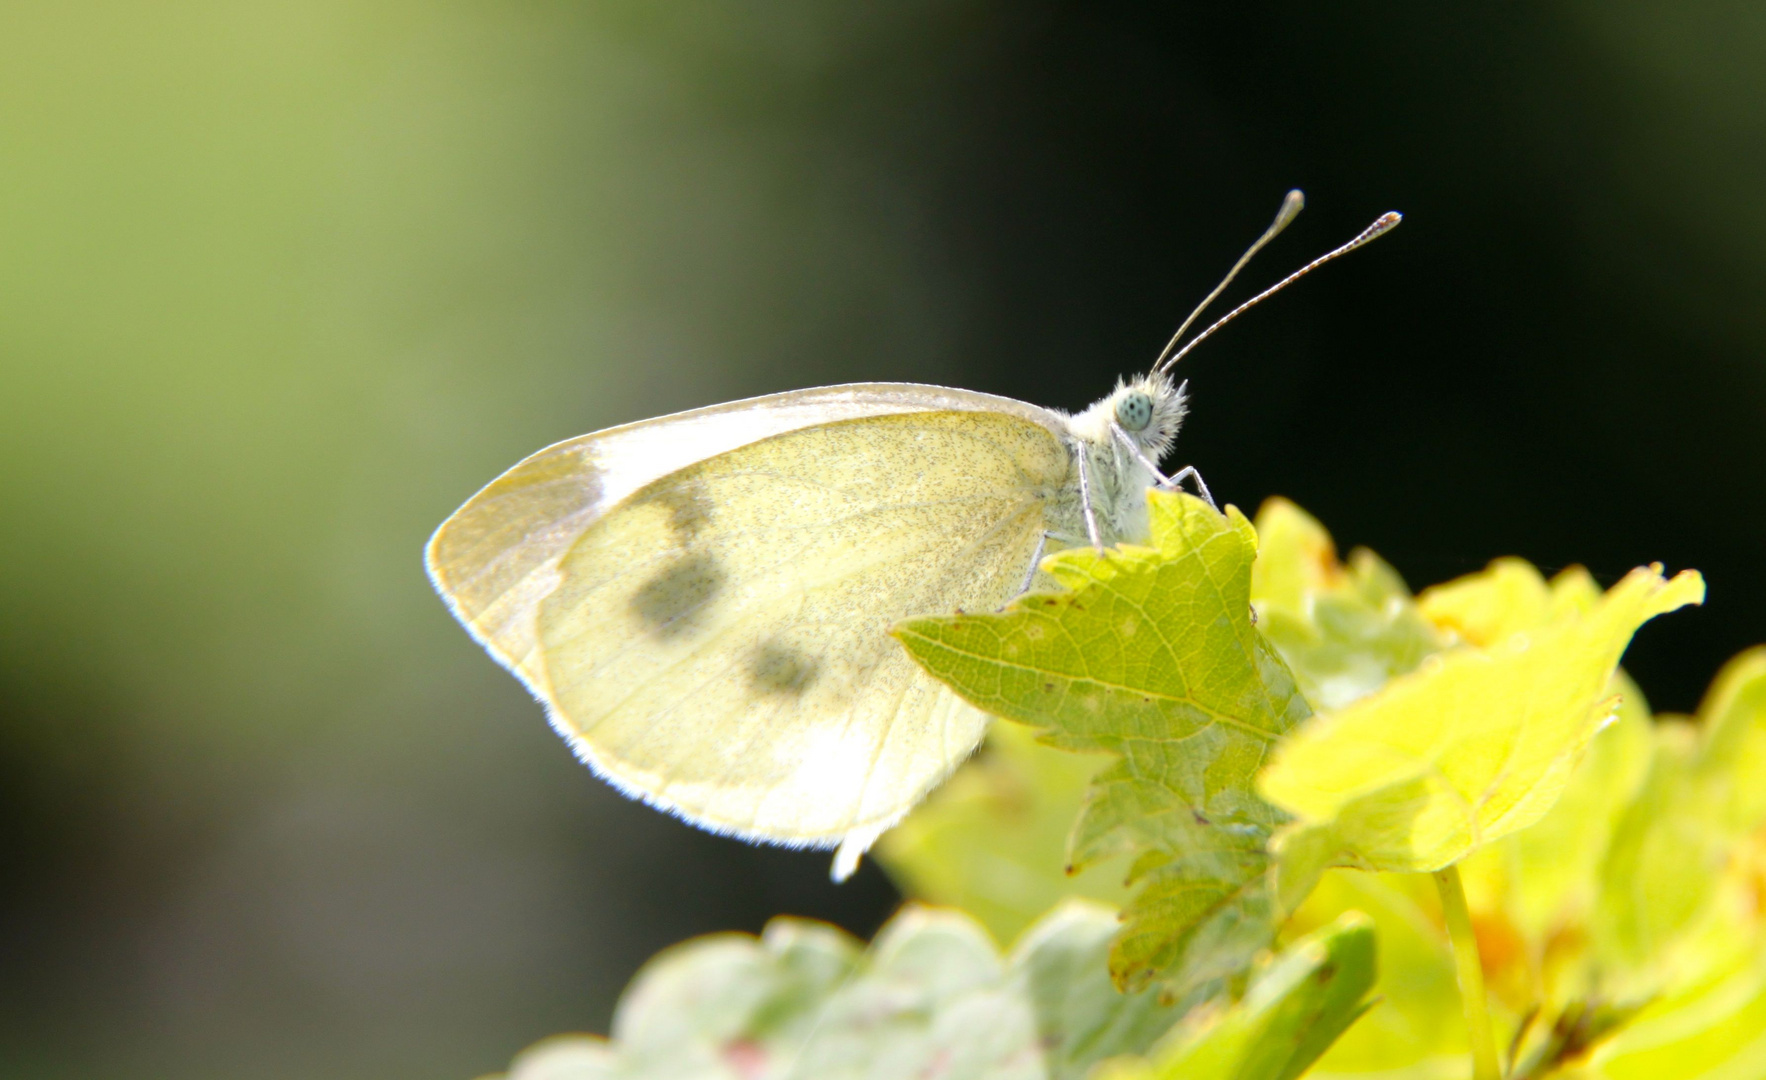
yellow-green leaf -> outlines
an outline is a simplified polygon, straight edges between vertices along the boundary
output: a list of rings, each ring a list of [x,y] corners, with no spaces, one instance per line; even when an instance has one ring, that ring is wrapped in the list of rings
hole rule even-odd
[[[1418,601],[1423,615],[1453,640],[1483,647],[1494,645],[1516,633],[1547,624],[1552,614],[1551,588],[1538,570],[1525,560],[1511,557],[1494,560],[1485,571],[1426,589]]]
[[[1245,995],[1226,1010],[1189,1017],[1149,1059],[1113,1061],[1098,1070],[1097,1080],[1295,1080],[1370,1006],[1367,996],[1375,981],[1375,936],[1372,924],[1363,916],[1352,913],[1286,948],[1251,984]]]
[[[1617,707],[1605,693],[1623,650],[1644,620],[1703,598],[1703,580],[1691,571],[1665,582],[1657,569],[1639,569],[1586,609],[1567,601],[1545,624],[1501,636],[1486,647],[1468,645],[1427,659],[1417,671],[1397,678],[1377,693],[1333,712],[1320,714],[1287,739],[1260,780],[1262,794],[1297,818],[1294,833],[1325,831],[1344,863],[1382,871],[1427,871],[1450,865],[1484,845],[1536,822],[1556,801],[1589,740]]]
[[[1308,702],[1316,709],[1336,709],[1379,689],[1394,676],[1411,670],[1447,642],[1423,616],[1398,573],[1365,547],[1353,550],[1346,565],[1338,561],[1331,537],[1319,523],[1286,499],[1271,498],[1260,508],[1255,521],[1259,547],[1252,578],[1252,602],[1259,615],[1259,627],[1293,671]]]
[[[1106,961],[1118,924],[1113,908],[1081,900],[1066,900],[1030,927],[1007,956],[1013,991],[1024,995],[1035,1017],[1044,1074],[1052,1080],[1075,1080],[1089,1076],[1094,1065],[1106,1057],[1144,1051],[1169,1031],[1182,1012],[1150,991],[1124,995],[1115,990]]]
[[[1558,1074],[1564,1080],[1744,1080],[1766,1076],[1766,951],[1732,950],[1729,971],[1651,1003],[1627,1025],[1595,1048],[1585,1063]]]
[[[1538,948],[1558,929],[1585,921],[1593,911],[1599,888],[1600,867],[1617,824],[1644,782],[1653,752],[1652,720],[1647,701],[1623,671],[1619,671],[1607,691],[1621,700],[1614,722],[1598,733],[1551,811],[1533,825],[1479,851],[1462,870],[1468,890],[1474,894],[1473,912],[1494,908],[1476,898],[1476,893],[1501,891],[1503,906],[1517,931]]]
[[[1646,783],[1617,826],[1601,872],[1601,901],[1594,924],[1600,953],[1609,968],[1641,971],[1650,982],[1664,978],[1674,966],[1688,963],[1672,951],[1712,903],[1741,839],[1766,824],[1766,647],[1739,655],[1721,670],[1694,720],[1664,718],[1656,727],[1655,752]]]
[[[1758,1073],[1760,1017],[1766,1016],[1766,930],[1759,901],[1766,881],[1766,697],[1766,649],[1755,649],[1724,666],[1694,721],[1669,716],[1653,723],[1642,695],[1620,672],[1610,689],[1625,696],[1618,720],[1598,733],[1558,803],[1537,824],[1490,845],[1461,863],[1500,1043],[1515,1048],[1514,1076],[1640,1080],[1657,1076],[1736,1077]],[[1290,933],[1359,909],[1373,917],[1381,944],[1380,1003],[1321,1059],[1316,1075],[1335,1078],[1451,1075],[1464,1069],[1465,1042],[1448,944],[1430,882],[1425,876],[1330,871],[1291,921]]]
[[[1296,914],[1287,932],[1294,933],[1329,924],[1352,911],[1372,920],[1380,948],[1374,1006],[1325,1053],[1311,1076],[1389,1080],[1463,1077],[1469,1070],[1468,1043],[1454,965],[1440,917],[1438,890],[1427,876],[1378,874],[1340,868],[1327,873]]]
[[[902,624],[896,634],[923,667],[992,714],[1030,725],[1048,742],[1066,750],[1111,754],[1116,759],[1098,774],[1072,840],[1072,860],[1079,867],[1120,852],[1132,855],[1131,882],[1140,887],[1124,913],[1126,925],[1110,960],[1121,985],[1140,986],[1157,974],[1179,997],[1237,976],[1272,938],[1278,912],[1266,841],[1283,816],[1255,794],[1251,783],[1276,740],[1310,711],[1287,667],[1251,623],[1250,582],[1257,537],[1246,519],[1230,506],[1224,516],[1189,496],[1150,494],[1151,546],[1061,551],[1043,565],[1066,591],[1023,597],[1002,613],[921,619]]]

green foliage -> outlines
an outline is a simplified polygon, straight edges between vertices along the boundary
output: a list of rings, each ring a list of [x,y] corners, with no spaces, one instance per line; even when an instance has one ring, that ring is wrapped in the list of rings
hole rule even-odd
[[[1142,1051],[1171,1028],[1179,1013],[1150,994],[1120,995],[1110,986],[1104,961],[1116,920],[1106,908],[1069,901],[1031,928],[1009,955],[1002,958],[980,926],[957,911],[910,907],[890,922],[868,949],[825,925],[787,918],[775,919],[760,938],[731,934],[700,938],[659,954],[637,977],[618,1005],[611,1038],[569,1037],[544,1042],[516,1060],[506,1080],[741,1080],[941,1077],[950,1080],[1079,1079],[1100,1059]]]
[[[1648,969],[1672,962],[1681,937],[1712,904],[1725,867],[1737,846],[1766,823],[1766,649],[1756,649],[1733,660],[1719,675],[1695,719],[1665,718],[1655,729],[1654,753],[1644,785],[1615,827],[1600,874],[1601,894],[1594,924],[1603,962],[1623,970]]]
[[[1371,869],[1402,872],[1430,871],[1452,865],[1487,843],[1534,824],[1553,806],[1594,733],[1611,719],[1618,702],[1602,696],[1636,627],[1653,616],[1703,599],[1703,581],[1693,572],[1665,582],[1657,569],[1636,570],[1590,606],[1526,612],[1541,619],[1509,626],[1486,648],[1467,645],[1431,660],[1416,672],[1396,678],[1379,692],[1320,717],[1287,740],[1260,780],[1262,794],[1294,815],[1293,842],[1329,847],[1338,861]],[[1490,588],[1472,591],[1497,593],[1504,575],[1492,571]]]
[[[1317,1071],[1327,1076],[1390,1075],[1396,1078],[1463,1075],[1467,1068],[1468,1041],[1461,1014],[1453,961],[1441,919],[1437,891],[1427,876],[1376,874],[1340,868],[1326,873],[1285,930],[1295,934],[1355,912],[1372,920],[1379,945],[1379,967],[1373,993],[1377,1004],[1326,1053]]]
[[[1376,941],[1371,923],[1363,916],[1348,913],[1337,922],[1295,943],[1258,975],[1242,998],[1221,1011],[1199,1010],[1173,1030],[1166,1046],[1145,1060],[1112,1062],[1097,1074],[1099,1080],[1290,1080],[1301,1075],[1373,1003],[1366,998],[1374,983]]]
[[[1281,911],[1267,841],[1284,817],[1253,791],[1255,776],[1278,739],[1310,712],[1285,664],[1251,623],[1250,586],[1257,534],[1235,509],[1222,516],[1188,496],[1156,496],[1151,503],[1151,547],[1064,550],[1043,564],[1066,591],[1023,598],[1001,613],[921,619],[903,624],[896,633],[917,661],[982,709],[1037,728],[1049,745],[1081,752],[1108,752],[1119,759],[1098,774],[1072,837],[1071,862],[1077,868],[1106,855],[1132,853],[1129,882],[1140,887],[1124,911],[1126,925],[1111,956],[1111,971],[1123,988],[1141,987],[1157,975],[1174,998],[1197,994],[1241,975],[1254,955],[1272,941]]]
[[[1516,1045],[1513,1076],[1607,1078],[1754,1076],[1766,1065],[1766,931],[1758,910],[1766,875],[1766,819],[1759,797],[1766,780],[1766,650],[1752,650],[1724,667],[1695,720],[1651,717],[1639,694],[1620,676],[1626,702],[1617,721],[1598,734],[1563,796],[1536,826],[1495,843],[1462,864],[1501,1036]],[[1459,1009],[1440,916],[1425,878],[1339,870],[1329,873],[1292,921],[1294,931],[1356,910],[1373,918],[1381,943],[1380,1004],[1326,1055],[1320,1069],[1333,1076],[1429,1077],[1465,1054],[1463,1032],[1454,1030]]]
[[[866,949],[825,926],[778,919],[760,940],[728,935],[691,942],[652,961],[621,1002],[611,1039],[575,1038],[544,1044],[517,1061],[509,1080],[588,1080],[605,1077],[1090,1077],[1096,1080],[1291,1080],[1299,1076],[1420,1080],[1468,1075],[1468,1033],[1439,893],[1425,870],[1459,867],[1496,1035],[1509,1080],[1727,1079],[1766,1071],[1766,648],[1743,654],[1722,671],[1695,718],[1658,717],[1616,663],[1640,623],[1703,597],[1699,576],[1638,569],[1604,593],[1578,568],[1550,580],[1513,558],[1413,597],[1394,571],[1366,550],[1339,561],[1327,532],[1293,505],[1274,499],[1251,524],[1185,497],[1154,495],[1150,546],[1061,552],[1044,563],[1061,591],[1024,597],[1001,613],[916,619],[896,631],[914,657],[965,697],[1004,718],[983,753],[882,843],[878,855],[908,894],[966,911],[909,908]],[[983,927],[1013,947],[1002,959]]]
[[[517,1058],[505,1080],[740,1080],[938,1077],[942,1080],[1078,1079],[1089,1074],[1124,1080],[1293,1080],[1365,1009],[1374,978],[1375,937],[1368,919],[1351,915],[1290,946],[1259,972],[1241,1002],[1184,1016],[1149,993],[1120,995],[1109,984],[1104,959],[1116,922],[1107,908],[1069,900],[1032,927],[1008,956],[1000,957],[979,927],[959,913],[910,906],[881,931],[869,950],[822,923],[776,918],[761,936],[710,935],[662,953],[640,973],[619,1004],[611,1039],[578,1035],[547,1040]]]
[[[1445,644],[1440,631],[1420,613],[1405,584],[1392,568],[1367,549],[1355,549],[1346,565],[1339,563],[1330,537],[1317,521],[1285,499],[1271,499],[1260,509],[1256,523],[1259,548],[1252,575],[1252,600],[1259,616],[1258,627],[1296,674],[1306,699],[1318,709],[1337,709],[1384,686],[1393,676],[1409,672]]]
[[[1038,743],[1026,727],[1007,723],[995,726],[983,751],[902,824],[884,836],[874,853],[906,893],[924,901],[960,907],[983,923],[999,942],[1009,942],[1062,898],[1076,895],[1120,907],[1130,894],[1122,883],[1127,869],[1122,857],[1101,859],[1074,873],[1064,872],[1067,841],[1094,775],[1107,762],[1102,756],[1065,753]]]

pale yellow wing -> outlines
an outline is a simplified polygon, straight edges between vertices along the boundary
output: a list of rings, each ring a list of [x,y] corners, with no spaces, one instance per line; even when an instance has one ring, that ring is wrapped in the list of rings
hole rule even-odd
[[[1074,483],[1058,417],[1022,403],[944,388],[875,384],[801,392],[669,417],[570,441],[533,456],[481,492],[439,529],[428,550],[431,575],[461,620],[550,707],[554,724],[585,760],[622,788],[709,828],[777,842],[824,845],[846,840],[855,855],[959,762],[980,738],[985,719],[917,671],[885,630],[907,614],[999,607],[1021,583],[1044,527],[1044,506]],[[776,413],[768,436],[753,413]]]
[[[557,443],[528,457],[481,490],[439,527],[426,548],[426,565],[433,583],[458,619],[493,656],[544,698],[536,677],[534,625],[539,602],[556,587],[558,559],[590,524],[641,488],[682,467],[779,434],[820,424],[862,417],[929,411],[978,411],[1014,416],[1057,434],[1064,430],[1062,417],[1014,399],[950,388],[917,384],[873,383],[821,387],[741,400],[619,426]]]
[[[643,489],[583,533],[560,563],[561,584],[540,604],[538,639],[554,722],[591,764],[621,787],[708,828],[776,842],[822,845],[855,838],[860,851],[971,752],[983,733],[986,718],[919,670],[887,631],[910,615],[1001,607],[1021,585],[1045,528],[1044,507],[1069,481],[1069,453],[1047,429],[1007,415],[949,411],[882,416],[815,426],[753,444],[682,469]]]

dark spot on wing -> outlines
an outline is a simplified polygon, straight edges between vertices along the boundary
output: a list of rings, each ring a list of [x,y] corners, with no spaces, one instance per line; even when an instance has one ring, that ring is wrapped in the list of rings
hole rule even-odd
[[[748,673],[754,690],[767,694],[801,695],[818,676],[819,662],[801,651],[778,642],[769,642],[759,647],[748,663]]]
[[[676,637],[697,627],[707,606],[723,588],[725,576],[716,559],[710,555],[696,554],[675,559],[636,591],[630,602],[630,608],[650,632],[665,640]]]
[[[704,493],[700,482],[692,479],[682,480],[671,477],[650,491],[640,495],[636,502],[642,504],[657,504],[669,513],[669,523],[675,534],[676,541],[683,546],[691,542],[710,522],[712,514],[712,502]]]

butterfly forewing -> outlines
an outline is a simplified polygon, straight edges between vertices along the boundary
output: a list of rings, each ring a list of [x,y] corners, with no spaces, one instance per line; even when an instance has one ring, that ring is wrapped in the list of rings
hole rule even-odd
[[[600,470],[595,467],[593,442],[582,439],[552,447],[526,460],[483,489],[438,529],[426,552],[430,576],[456,616],[493,655],[543,698],[545,692],[534,627],[538,605],[558,583],[557,562],[597,515],[603,496]]]
[[[694,463],[786,432],[857,418],[943,410],[1001,413],[1059,433],[1062,422],[1050,413],[1015,400],[951,388],[913,384],[864,383],[808,389],[721,404],[616,427],[555,444],[518,463],[463,505],[436,531],[425,551],[430,576],[457,618],[498,659],[543,698],[546,694],[536,660],[534,629],[538,604],[558,584],[557,562],[584,529],[641,488]]]

